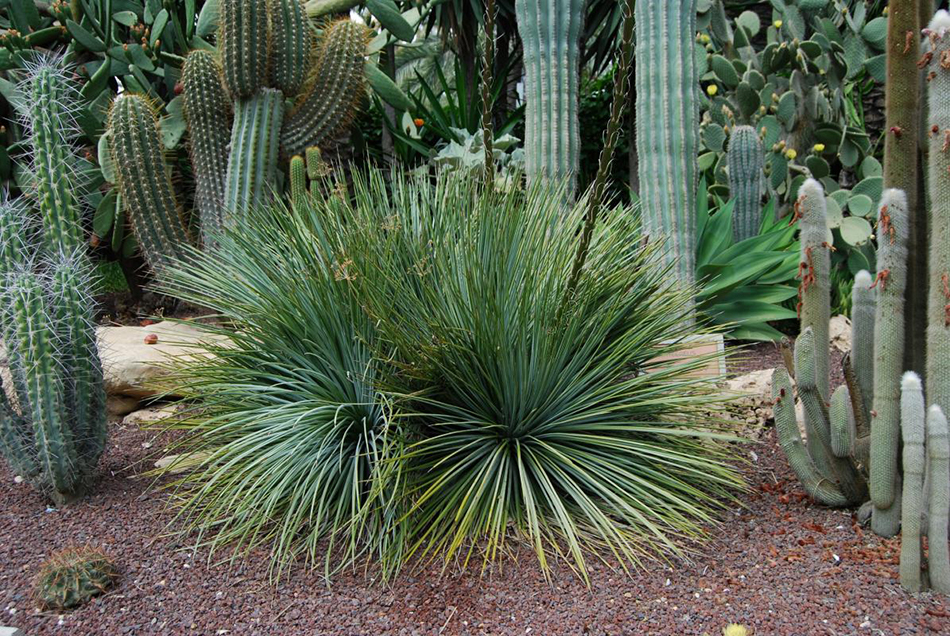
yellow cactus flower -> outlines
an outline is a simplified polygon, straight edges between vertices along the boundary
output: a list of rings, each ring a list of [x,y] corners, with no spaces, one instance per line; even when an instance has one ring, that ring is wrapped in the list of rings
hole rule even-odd
[[[813,147],[814,152],[818,153],[822,153],[825,149],[825,145],[821,143],[816,143]]]
[[[786,150],[785,155],[788,160],[793,160],[797,157],[797,153],[794,149],[790,148]]]
[[[783,20],[775,20],[773,23],[774,28],[779,29],[781,28],[783,24]]]
[[[718,92],[718,87],[716,84],[712,84],[708,86],[707,85],[706,91],[709,96],[715,96]]]

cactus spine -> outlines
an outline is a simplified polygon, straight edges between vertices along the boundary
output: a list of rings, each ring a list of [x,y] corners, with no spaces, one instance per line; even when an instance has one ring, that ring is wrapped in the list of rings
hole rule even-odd
[[[948,532],[948,508],[950,508],[950,445],[947,420],[941,408],[937,404],[929,408],[927,420],[928,474],[930,478],[929,499],[930,518],[929,523],[929,549],[928,566],[931,586],[935,591],[945,594],[950,594],[950,557],[947,540]]]
[[[57,59],[48,59],[41,62],[30,74],[25,83],[28,88],[30,113],[27,122],[29,130],[38,205],[43,222],[46,249],[70,253],[84,242],[79,203],[76,196],[77,186],[71,135],[75,129],[72,112],[78,102],[78,94]]]
[[[187,246],[192,240],[182,211],[176,199],[174,189],[166,170],[156,114],[144,97],[131,94],[122,94],[114,102],[109,118],[111,134],[110,147],[117,172],[119,189],[137,239],[149,266],[156,271],[167,265],[171,260],[184,258]]]
[[[327,28],[319,46],[316,64],[293,108],[289,111],[281,136],[281,148],[284,155],[291,156],[304,153],[308,147],[322,145],[349,125],[364,94],[363,84],[365,63],[363,58],[368,40],[368,31],[365,26],[348,20],[341,20],[335,22]]]
[[[897,533],[899,521],[894,515],[883,515],[884,511],[892,506],[900,494],[897,489],[900,430],[900,380],[903,364],[904,326],[904,293],[906,285],[908,227],[906,197],[900,190],[888,189],[882,195],[878,218],[877,278],[874,284],[877,289],[877,303],[874,336],[875,355],[873,403],[871,432],[870,490],[874,509],[871,526],[878,535],[891,536]],[[889,525],[882,522],[883,518],[890,519]]]
[[[518,27],[524,49],[526,112],[525,149],[526,171],[529,182],[539,179],[567,180],[567,191],[573,197],[580,160],[579,75],[580,39],[584,17],[585,0],[516,0],[515,7]]]
[[[259,94],[249,99],[239,101],[236,105],[235,120],[233,124],[225,192],[225,208],[234,216],[229,217],[233,222],[244,211],[267,200],[276,186],[280,128],[283,121],[284,105],[282,92],[272,89],[263,89]]]
[[[211,233],[220,230],[223,220],[223,208],[232,115],[231,106],[221,82],[223,71],[212,53],[202,50],[195,50],[188,55],[182,70],[183,97],[184,113],[190,133],[190,154],[196,177],[195,205],[199,214],[203,245],[211,245]]]
[[[220,0],[221,40],[220,46],[223,58],[224,80],[228,90],[234,99],[251,97],[265,85],[268,73],[268,61],[271,49],[268,34],[267,0]]]
[[[761,207],[762,179],[764,163],[764,156],[758,134],[753,127],[743,125],[735,128],[730,137],[727,156],[729,176],[730,196],[736,201],[733,216],[733,237],[736,242],[758,235],[761,219]]]
[[[922,506],[927,502],[923,491],[926,456],[925,447],[926,409],[920,377],[915,372],[905,372],[901,384],[901,426],[903,441],[903,458],[904,476],[902,498],[902,535],[900,559],[900,584],[907,590],[916,592],[922,589],[921,572],[921,524]]]
[[[695,60],[694,41],[696,33],[696,0],[670,0],[666,2],[637,2],[635,10],[637,30],[636,73],[637,144],[642,206],[645,229],[651,237],[667,239],[667,261],[674,263],[681,283],[690,286],[695,283],[695,233],[697,166],[699,140],[698,71]]]
[[[950,412],[950,308],[950,212],[950,99],[950,14],[939,10],[932,20],[928,33],[932,56],[930,64],[924,68],[925,73],[930,73],[928,85],[928,123],[927,132],[929,152],[928,186],[931,211],[931,231],[927,341],[927,399],[930,404],[937,404],[945,413]]]
[[[274,62],[272,73],[274,86],[290,97],[295,96],[303,84],[309,70],[313,48],[313,34],[301,0],[272,0],[269,4],[271,20],[271,32]]]

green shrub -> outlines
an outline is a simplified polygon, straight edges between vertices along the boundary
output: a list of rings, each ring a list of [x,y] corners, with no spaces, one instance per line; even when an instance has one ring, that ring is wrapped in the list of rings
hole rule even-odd
[[[709,360],[660,364],[654,359],[680,347],[691,290],[674,290],[669,271],[659,265],[659,245],[641,246],[638,216],[629,208],[612,209],[596,232],[577,291],[567,296],[567,283],[586,202],[564,209],[562,192],[486,192],[473,180],[445,175],[435,180],[375,174],[355,181],[350,199],[331,188],[310,206],[260,211],[239,233],[225,237],[222,252],[174,274],[169,289],[188,300],[215,308],[238,329],[208,328],[234,340],[182,374],[188,396],[198,399],[188,450],[211,450],[200,469],[181,480],[186,527],[215,533],[203,539],[215,546],[234,541],[246,547],[272,539],[277,560],[304,552],[315,559],[320,537],[346,541],[346,558],[368,549],[392,569],[413,555],[465,561],[478,549],[491,561],[513,540],[530,542],[545,570],[553,554],[564,555],[586,578],[585,549],[608,549],[627,567],[647,554],[682,553],[682,539],[697,537],[740,482],[725,438],[706,417],[713,387],[688,373]]]

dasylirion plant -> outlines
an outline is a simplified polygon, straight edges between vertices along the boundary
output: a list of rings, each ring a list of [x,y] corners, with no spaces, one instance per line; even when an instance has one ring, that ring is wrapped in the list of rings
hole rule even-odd
[[[351,122],[365,94],[364,85],[368,32],[364,25],[345,19],[327,23],[318,39],[301,0],[222,0],[218,53],[196,49],[187,56],[182,71],[183,108],[191,143],[190,147],[196,184],[195,203],[199,221],[201,244],[212,246],[214,234],[225,224],[239,224],[244,211],[282,193],[285,185],[280,162],[329,143]],[[176,198],[166,166],[152,151],[157,150],[155,117],[146,117],[148,102],[144,97],[122,95],[114,102],[110,131],[112,152],[118,169],[125,169],[118,154],[136,145],[149,152],[147,161],[141,158],[135,168],[149,173],[134,181],[121,174],[118,186],[131,217],[151,217],[149,228],[136,229],[136,234],[151,233],[143,242],[158,249],[144,249],[153,270],[169,260],[181,258],[186,245],[197,243],[189,234],[192,223],[182,216],[180,204],[184,197]],[[145,197],[139,183],[154,187],[162,196]],[[126,126],[125,113],[134,110],[136,125]]]
[[[0,329],[6,346],[11,376],[10,391],[0,383],[0,450],[12,469],[61,506],[84,494],[104,447],[107,433],[104,386],[89,298],[90,280],[87,258],[78,250],[72,253],[44,252],[31,223],[30,213],[18,200],[0,203],[0,237],[6,238],[0,261]]]
[[[572,196],[575,189],[580,157],[580,131],[579,114],[580,38],[583,28],[585,0],[517,0],[515,4],[517,23],[524,49],[526,111],[525,124],[525,148],[526,172],[529,182],[539,178],[569,181],[566,190]]]
[[[736,126],[730,137],[727,154],[729,175],[730,195],[735,201],[733,216],[733,236],[735,243],[758,235],[761,222],[764,155],[759,136],[756,130],[750,126]]]
[[[691,287],[696,281],[695,267],[697,160],[699,145],[699,81],[694,46],[697,6],[696,0],[672,0],[667,2],[638,2],[634,10],[637,28],[636,61],[636,103],[637,143],[641,203],[645,229],[652,238],[667,240],[667,263],[673,263],[680,281]]]
[[[118,570],[113,559],[101,549],[86,546],[67,548],[51,556],[42,566],[34,585],[34,594],[40,606],[48,610],[68,610],[84,604],[93,598],[104,593],[113,586],[118,576]]]

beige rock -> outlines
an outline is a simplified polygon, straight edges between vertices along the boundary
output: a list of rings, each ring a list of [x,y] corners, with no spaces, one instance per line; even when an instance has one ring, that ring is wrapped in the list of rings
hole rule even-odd
[[[119,417],[124,416],[139,409],[140,405],[139,398],[122,395],[108,395],[106,406],[109,415]]]
[[[175,403],[150,406],[130,413],[123,418],[122,425],[127,426],[144,427],[155,424],[169,418],[171,418],[180,413],[185,409],[184,405]]]
[[[169,474],[177,474],[186,472],[200,465],[206,459],[211,455],[207,452],[193,452],[195,453],[169,455],[162,457],[153,464],[155,468],[166,472]]]
[[[119,327],[105,326],[97,329],[97,334],[107,393],[115,395],[124,395],[141,398],[152,396],[158,392],[157,381],[168,374],[167,363],[174,358],[190,358],[204,354],[201,342],[219,341],[224,339],[207,334],[190,324],[165,321],[144,327],[124,326]],[[146,337],[153,334],[157,337],[157,344],[145,344]]]
[[[852,337],[851,339],[852,329],[850,320],[847,316],[841,315],[832,317],[829,324],[830,345],[842,352],[849,352],[851,349]]]

